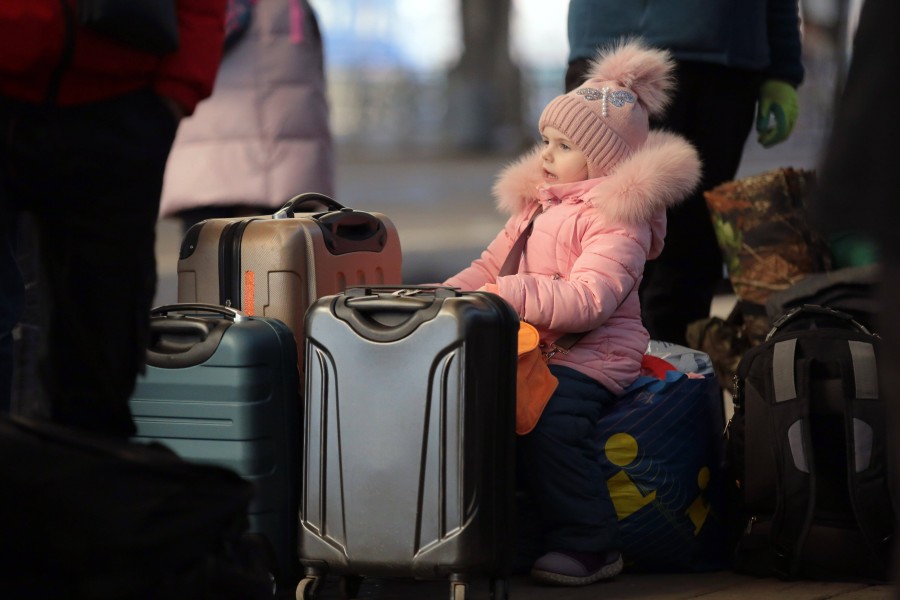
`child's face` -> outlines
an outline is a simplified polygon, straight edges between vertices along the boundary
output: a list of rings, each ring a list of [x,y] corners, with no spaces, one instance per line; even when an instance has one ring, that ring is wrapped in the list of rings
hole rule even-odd
[[[553,127],[547,126],[542,131],[543,149],[541,153],[543,172],[543,180],[549,184],[570,183],[587,179],[588,171],[586,158],[582,152],[565,136],[558,130]]]

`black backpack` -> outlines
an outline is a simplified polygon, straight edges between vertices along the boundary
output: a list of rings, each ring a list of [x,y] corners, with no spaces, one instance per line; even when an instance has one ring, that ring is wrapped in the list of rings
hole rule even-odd
[[[879,339],[847,314],[821,306],[802,305],[777,320],[764,342],[744,353],[735,375],[734,413],[727,430],[726,446],[729,466],[735,482],[734,522],[736,526],[735,569],[746,573],[787,578],[886,580],[894,523],[887,477],[886,452],[886,405],[879,397],[877,362]]]

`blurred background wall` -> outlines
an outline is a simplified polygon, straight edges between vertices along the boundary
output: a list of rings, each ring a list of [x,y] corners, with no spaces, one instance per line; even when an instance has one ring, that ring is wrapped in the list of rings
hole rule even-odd
[[[516,151],[536,139],[536,121],[545,103],[562,90],[568,47],[566,37],[567,0],[313,0],[323,32],[331,101],[333,130],[343,149],[356,155],[417,154],[502,153]],[[819,136],[827,125],[836,87],[846,64],[849,38],[861,0],[801,0],[807,80],[801,90],[801,118],[794,136]]]
[[[454,273],[474,259],[502,226],[505,218],[493,209],[490,189],[498,170],[537,140],[536,122],[545,104],[562,91],[569,45],[566,38],[567,0],[312,0],[324,39],[331,128],[337,147],[336,199],[349,207],[386,213],[398,228],[403,249],[404,283],[438,282]],[[801,0],[806,80],[799,90],[800,116],[790,139],[766,151],[750,135],[737,177],[757,174],[776,167],[814,168],[826,138],[835,97],[849,58],[850,42],[861,0]],[[180,232],[171,220],[160,221],[158,255],[160,279],[157,304],[175,300],[175,277]]]

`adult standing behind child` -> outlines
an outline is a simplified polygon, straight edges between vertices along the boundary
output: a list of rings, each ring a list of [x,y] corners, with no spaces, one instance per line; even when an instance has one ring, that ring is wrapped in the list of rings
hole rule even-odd
[[[501,295],[521,318],[537,327],[545,352],[565,333],[589,332],[567,352],[556,353],[549,361],[550,369],[560,382],[534,430],[517,439],[517,477],[535,503],[539,534],[533,556],[519,556],[530,564],[532,578],[550,584],[582,585],[615,576],[622,570],[617,521],[600,462],[601,447],[597,425],[603,406],[612,403],[637,376],[650,337],[641,322],[638,289],[646,262],[661,252],[666,228],[665,209],[680,202],[699,181],[700,163],[695,150],[677,134],[649,130],[649,117],[663,110],[670,96],[672,62],[668,53],[631,41],[599,53],[585,85],[548,103],[539,120],[542,144],[501,172],[494,189],[500,209],[511,214],[503,230],[470,266],[444,282],[448,285],[468,290],[482,289]],[[530,226],[532,230],[515,275],[497,276],[517,237]]]
[[[180,127],[168,162],[160,211],[162,217],[178,216],[185,229],[206,218],[270,214],[301,192],[316,192],[334,196],[334,159],[327,101],[322,39],[315,13],[306,0],[230,0],[231,16],[225,53],[212,96]]]
[[[784,141],[790,135],[799,113],[795,88],[803,81],[798,0],[743,0],[734,3],[717,0],[649,0],[641,2],[625,2],[613,0],[570,0],[568,13],[569,67],[566,76],[567,91],[583,82],[595,51],[623,36],[639,36],[648,44],[670,50],[676,61],[675,77],[677,84],[669,109],[654,119],[651,125],[681,134],[697,147],[704,165],[702,182],[687,200],[668,211],[668,229],[665,251],[647,266],[641,289],[643,320],[653,338],[686,345],[685,334],[688,323],[708,317],[713,296],[723,277],[723,262],[703,192],[735,177],[754,118],[760,144],[767,148]]]

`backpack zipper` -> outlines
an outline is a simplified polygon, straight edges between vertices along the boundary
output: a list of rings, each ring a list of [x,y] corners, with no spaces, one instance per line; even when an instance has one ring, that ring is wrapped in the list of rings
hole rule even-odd
[[[733,376],[732,393],[732,401],[735,411],[742,408],[743,398],[742,399],[743,391],[743,386],[738,374],[735,373]]]

